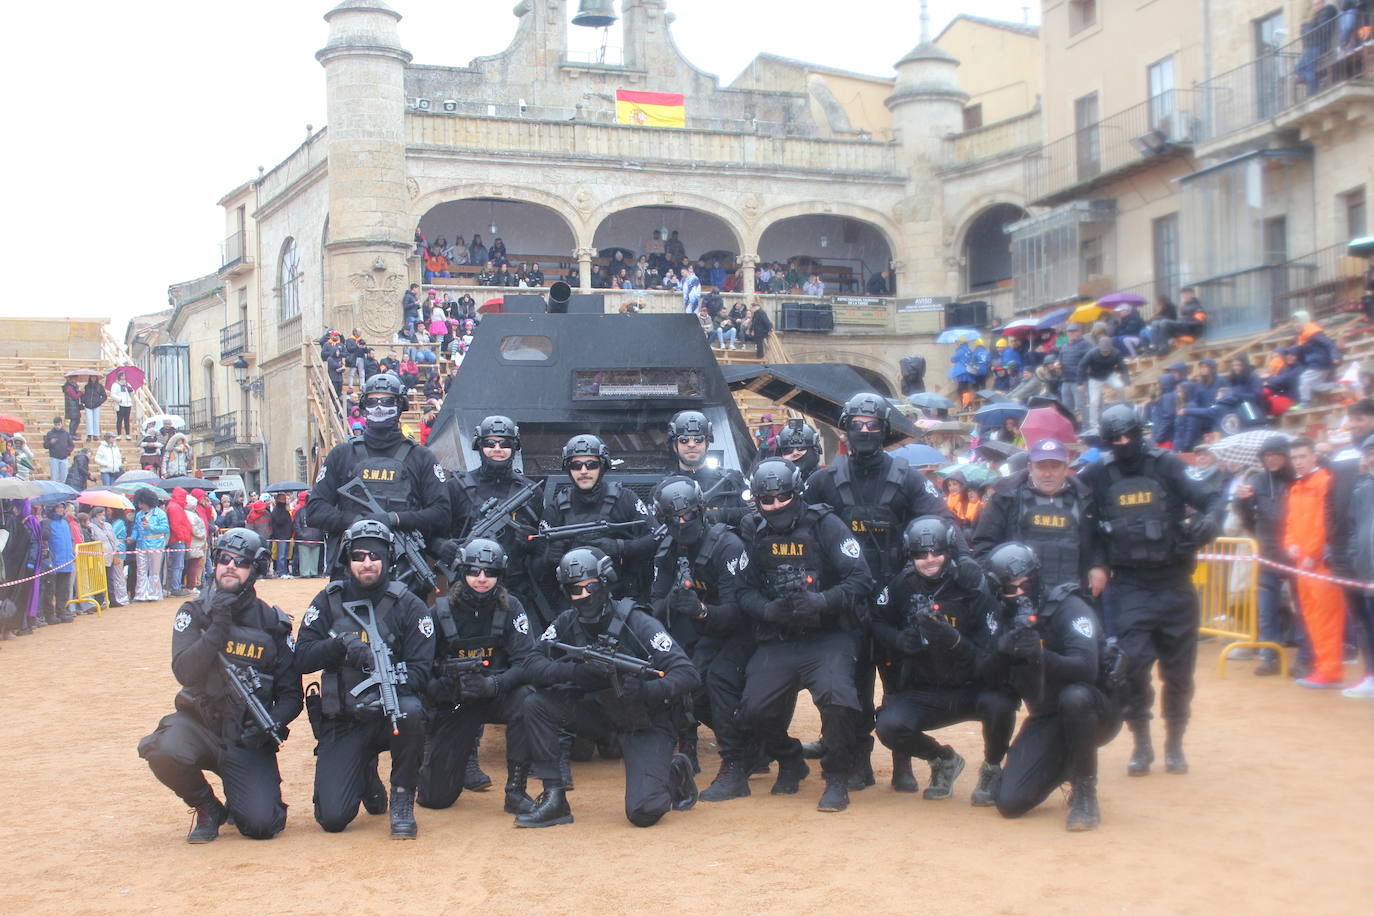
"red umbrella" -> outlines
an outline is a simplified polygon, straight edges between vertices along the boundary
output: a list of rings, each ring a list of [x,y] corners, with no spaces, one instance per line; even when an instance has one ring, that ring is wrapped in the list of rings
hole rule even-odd
[[[8,434],[12,434],[24,431],[25,425],[21,419],[11,414],[0,414],[0,432]]]
[[[503,313],[504,301],[504,297],[495,297],[487,300],[478,308],[478,312],[484,314]]]
[[[124,365],[111,370],[105,377],[105,386],[108,388],[113,385],[117,375],[122,372],[125,376],[125,380],[132,389],[139,389],[145,382],[145,373],[141,368],[131,365]]]
[[[1053,407],[1038,407],[1028,411],[1019,428],[1028,447],[1032,447],[1039,441],[1052,438],[1066,444],[1075,441],[1076,435],[1072,423]]]

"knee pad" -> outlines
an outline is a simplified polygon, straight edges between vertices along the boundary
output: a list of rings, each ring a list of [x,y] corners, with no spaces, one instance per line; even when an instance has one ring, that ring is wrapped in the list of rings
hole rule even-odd
[[[1059,696],[1059,702],[1061,713],[1068,716],[1078,718],[1092,713],[1095,707],[1095,698],[1092,688],[1082,684],[1070,684],[1061,689]]]
[[[643,828],[654,826],[662,817],[666,811],[667,810],[653,811],[642,810],[628,811],[626,814],[627,818],[632,825]]]
[[[258,840],[268,840],[273,838],[284,829],[285,823],[284,813],[270,824],[264,821],[245,821],[240,814],[234,812],[234,822],[240,834],[246,838]]]

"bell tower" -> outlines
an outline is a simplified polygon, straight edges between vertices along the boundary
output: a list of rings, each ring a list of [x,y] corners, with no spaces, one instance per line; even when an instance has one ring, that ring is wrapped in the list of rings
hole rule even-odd
[[[401,47],[396,24],[402,17],[381,0],[344,0],[324,16],[329,25],[328,43],[315,55],[326,73],[329,236],[324,253],[326,284],[325,320],[338,328],[361,327],[370,340],[391,333],[399,322],[399,303],[407,278],[406,258],[413,243],[406,186],[404,70],[412,55]]]

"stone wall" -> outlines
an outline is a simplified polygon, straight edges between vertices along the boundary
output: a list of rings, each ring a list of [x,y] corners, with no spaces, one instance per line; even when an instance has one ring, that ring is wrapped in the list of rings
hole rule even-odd
[[[0,318],[0,356],[12,357],[84,360],[98,364],[101,353],[101,329],[111,320],[107,318]]]

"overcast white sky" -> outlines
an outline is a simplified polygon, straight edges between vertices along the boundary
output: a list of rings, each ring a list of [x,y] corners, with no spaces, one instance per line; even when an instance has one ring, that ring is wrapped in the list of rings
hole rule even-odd
[[[117,336],[130,316],[165,307],[167,286],[217,269],[224,218],[216,203],[226,192],[280,161],[305,138],[305,124],[324,124],[323,70],[312,56],[326,41],[329,0],[233,0],[223,3],[153,0],[128,4],[79,0],[75,3],[19,3],[7,9],[9,46],[0,66],[10,117],[4,249],[12,253],[2,314],[110,316]],[[916,0],[850,0],[841,4],[811,0],[671,0],[674,39],[690,61],[728,83],[761,51],[882,76],[920,38]],[[515,31],[514,0],[387,0],[401,15],[401,41],[419,63],[457,65],[505,49]],[[1036,0],[930,0],[933,36],[959,11],[1017,22],[1039,20]]]

